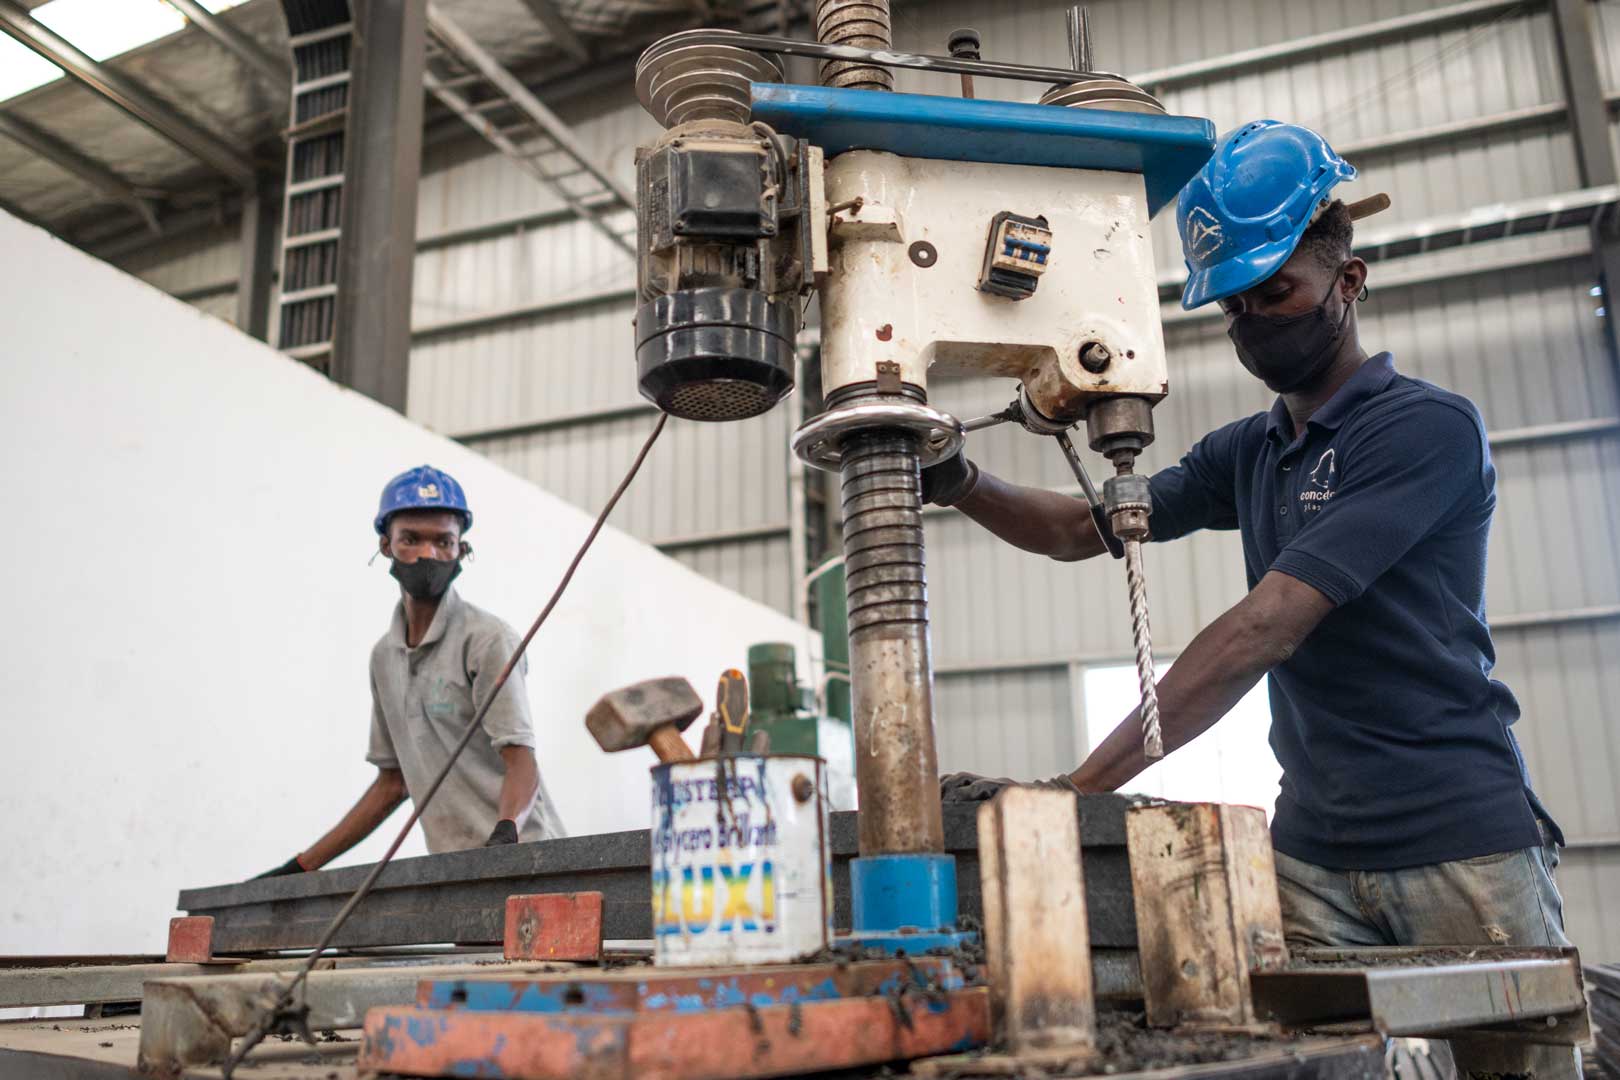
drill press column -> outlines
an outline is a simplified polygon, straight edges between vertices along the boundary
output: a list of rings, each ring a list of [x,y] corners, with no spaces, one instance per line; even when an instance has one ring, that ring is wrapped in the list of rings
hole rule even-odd
[[[932,717],[932,670],[929,648],[917,436],[880,430],[850,435],[843,441],[841,464],[843,532],[851,650],[851,671],[857,783],[860,794],[859,848],[862,855],[941,852],[943,839]]]

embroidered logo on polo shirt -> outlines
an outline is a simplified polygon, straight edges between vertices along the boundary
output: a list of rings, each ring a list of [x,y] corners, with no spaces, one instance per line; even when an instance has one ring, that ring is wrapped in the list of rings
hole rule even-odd
[[[456,712],[456,706],[451,696],[451,687],[447,679],[441,676],[435,679],[431,691],[431,699],[426,704],[426,712],[432,719],[443,720],[453,718]]]
[[[1320,457],[1308,476],[1308,488],[1299,493],[1302,514],[1307,516],[1318,512],[1336,494],[1335,487],[1337,472],[1336,450],[1330,447]]]

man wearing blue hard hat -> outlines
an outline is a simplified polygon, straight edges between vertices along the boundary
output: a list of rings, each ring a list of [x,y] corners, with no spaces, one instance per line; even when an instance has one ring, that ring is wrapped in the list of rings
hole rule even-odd
[[[1293,944],[1323,946],[1458,944],[1567,945],[1553,872],[1563,838],[1533,792],[1511,728],[1520,710],[1510,689],[1489,677],[1495,655],[1483,608],[1487,536],[1495,502],[1495,475],[1481,416],[1468,399],[1400,373],[1388,352],[1369,356],[1360,343],[1355,306],[1364,297],[1369,267],[1351,251],[1353,211],[1331,193],[1357,173],[1318,134],[1297,126],[1264,119],[1230,132],[1178,200],[1177,217],[1189,274],[1182,305],[1220,304],[1239,363],[1279,396],[1270,409],[1210,432],[1178,464],[1151,477],[1153,540],[1167,542],[1204,528],[1240,531],[1250,592],[1197,636],[1158,685],[1165,746],[1179,747],[1213,725],[1262,677],[1270,675],[1271,743],[1285,771],[1272,828],[1286,929]],[[924,498],[959,510],[1018,547],[1062,560],[1086,559],[1106,550],[1083,500],[1000,481],[959,456],[924,471]],[[1091,791],[1118,790],[1146,767],[1138,719],[1134,713],[1075,771],[1050,783]],[[986,799],[1006,782],[959,774],[941,782],[946,800]]]
[[[449,474],[425,464],[394,477],[384,489],[373,524],[401,593],[390,627],[371,651],[370,674],[373,705],[367,761],[378,767],[377,777],[339,823],[311,846],[261,878],[316,870],[365,839],[408,797],[419,799],[440,771],[515,648],[519,636],[502,620],[462,599],[452,585],[471,549],[463,538],[474,520],[462,488]],[[472,739],[419,819],[430,851],[439,852],[557,837],[565,834],[539,773],[534,751],[535,737],[524,681],[526,661],[515,670],[483,719],[484,736]]]

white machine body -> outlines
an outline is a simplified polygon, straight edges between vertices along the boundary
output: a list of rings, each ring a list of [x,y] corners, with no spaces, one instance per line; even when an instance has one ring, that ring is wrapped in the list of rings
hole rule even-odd
[[[1051,419],[1079,419],[1089,401],[1101,396],[1134,395],[1157,401],[1167,393],[1167,376],[1145,190],[1141,174],[907,158],[881,151],[850,151],[837,156],[826,168],[830,270],[821,286],[823,391],[876,381],[880,362],[898,364],[900,381],[927,391],[929,372],[954,375],[1008,375],[1022,380],[1033,404]],[[1002,212],[1046,220],[1051,248],[1032,294],[1018,300],[979,288],[994,220]],[[1080,363],[1081,349],[1101,344],[1110,360],[1095,374]]]

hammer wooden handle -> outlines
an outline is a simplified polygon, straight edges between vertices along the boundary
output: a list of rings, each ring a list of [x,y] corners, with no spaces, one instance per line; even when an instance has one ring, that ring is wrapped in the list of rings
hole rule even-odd
[[[697,759],[677,728],[672,724],[666,724],[654,729],[648,736],[647,745],[652,748],[659,760],[665,764],[689,762]]]

